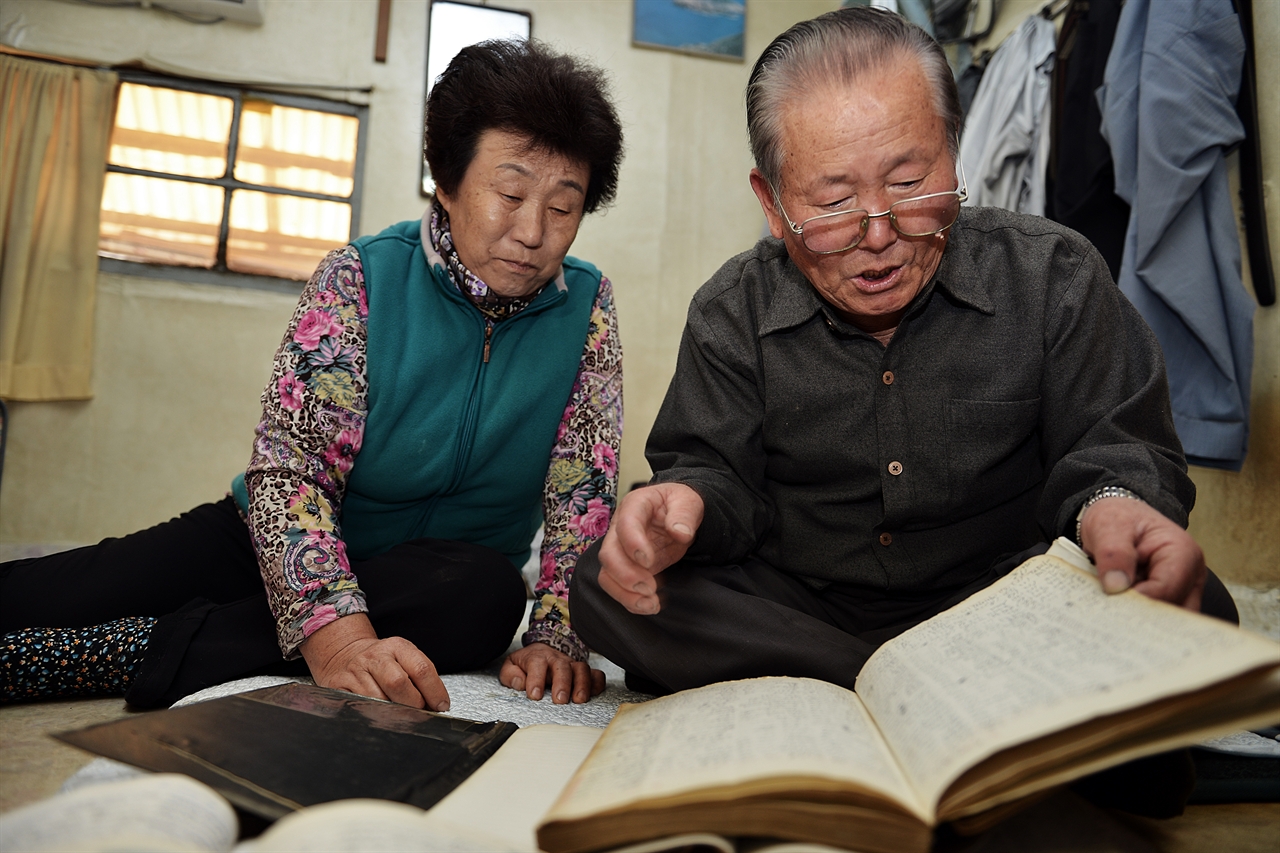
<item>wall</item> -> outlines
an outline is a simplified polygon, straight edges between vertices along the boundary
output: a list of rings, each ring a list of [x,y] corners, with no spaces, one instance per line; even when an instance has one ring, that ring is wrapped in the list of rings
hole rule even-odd
[[[262,386],[294,300],[278,294],[102,274],[99,278],[93,401],[73,403],[10,404],[12,424],[0,500],[0,543],[86,542],[148,526],[225,492],[229,478],[246,464]],[[622,0],[507,0],[505,5],[532,11],[534,37],[587,57],[609,70],[628,138],[617,205],[587,219],[572,252],[598,264],[615,283],[625,349],[626,428],[622,461],[623,483],[649,478],[642,447],[669,379],[689,297],[726,258],[752,245],[763,218],[749,186],[742,95],[750,65],[630,47],[631,4]],[[6,0],[0,7],[0,40],[20,48],[109,63],[141,58],[156,67],[222,79],[371,87],[361,232],[374,232],[397,220],[420,217],[424,204],[417,191],[427,12],[426,0],[393,0],[387,64],[372,62],[377,5],[367,0],[265,0],[262,28],[230,23],[196,27],[155,11],[101,8],[43,0]],[[836,0],[749,0],[746,46],[751,58],[790,24],[836,7]]]
[[[230,475],[244,465],[269,362],[290,311],[291,300],[279,295],[103,275],[100,279],[95,369],[96,399],[85,403],[11,404],[12,426],[0,502],[0,542],[89,541],[143,527],[223,493]],[[630,47],[630,3],[619,0],[507,0],[507,5],[534,12],[534,36],[587,56],[611,71],[629,147],[615,208],[586,220],[573,253],[598,263],[615,282],[626,358],[623,483],[648,479],[642,446],[669,380],[689,296],[726,258],[750,245],[761,229],[761,214],[748,186],[742,91],[750,66]],[[203,69],[212,76],[372,87],[362,231],[368,233],[423,210],[416,188],[426,25],[426,0],[394,0],[387,65],[372,63],[376,4],[359,0],[265,0],[265,26],[191,26],[154,11],[97,8],[40,0],[6,0],[0,7],[0,33],[8,44],[110,63],[144,55],[158,66]],[[1237,582],[1280,585],[1280,335],[1280,307],[1256,312],[1251,449],[1243,472],[1233,473],[1196,468],[1191,472],[1201,493],[1190,526],[1217,572]],[[1255,3],[1264,159],[1273,258],[1280,264],[1280,216],[1275,184],[1280,171],[1280,87],[1280,3]],[[746,51],[751,58],[789,24],[835,7],[837,0],[749,0]],[[1039,0],[1005,0],[992,35],[991,47],[1044,4]]]
[[[226,492],[232,474],[247,463],[253,427],[260,413],[258,398],[269,376],[270,361],[296,300],[289,295],[205,285],[194,285],[102,274],[99,278],[94,349],[94,400],[36,404],[8,403],[13,420],[6,457],[0,507],[2,542],[87,542],[154,524]]]

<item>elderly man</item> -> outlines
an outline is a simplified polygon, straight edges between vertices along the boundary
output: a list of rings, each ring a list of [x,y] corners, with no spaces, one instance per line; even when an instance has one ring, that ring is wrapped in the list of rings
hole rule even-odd
[[[798,25],[774,40],[754,66],[747,93],[748,125],[756,167],[749,176],[773,235],[727,263],[693,298],[671,387],[648,441],[653,483],[625,497],[602,544],[579,562],[572,592],[574,623],[588,644],[625,668],[631,685],[661,693],[727,679],[777,674],[815,677],[852,688],[861,666],[878,645],[987,586],[1058,535],[1078,536],[1109,593],[1133,587],[1148,595],[1234,620],[1235,607],[1184,527],[1195,494],[1171,420],[1165,372],[1156,339],[1112,281],[1100,255],[1080,235],[1039,218],[961,206],[967,191],[957,169],[958,99],[944,54],[927,34],[893,14],[865,7],[844,9]]]

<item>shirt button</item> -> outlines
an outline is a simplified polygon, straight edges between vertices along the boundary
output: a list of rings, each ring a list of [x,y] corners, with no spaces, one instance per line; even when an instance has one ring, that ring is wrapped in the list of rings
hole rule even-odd
[[[879,543],[884,546],[888,546],[892,544],[893,538],[891,534],[887,532],[884,532],[879,535]]]
[[[901,474],[903,470],[902,464],[898,461],[892,461],[888,466],[888,470],[890,474],[896,476]]]
[[[895,379],[894,375],[892,371],[885,371],[882,376],[883,383],[886,385],[892,385]]]

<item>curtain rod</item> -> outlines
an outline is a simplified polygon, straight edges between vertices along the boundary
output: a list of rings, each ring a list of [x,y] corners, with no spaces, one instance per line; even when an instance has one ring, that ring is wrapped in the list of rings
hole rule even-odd
[[[202,81],[219,83],[248,88],[291,89],[351,92],[369,94],[374,90],[374,86],[342,86],[338,85],[260,81],[229,80],[195,76],[191,73],[180,73],[148,66],[145,62],[138,60],[112,65],[96,62],[35,52],[0,44],[0,53],[49,63],[114,71],[142,70],[153,73]]]

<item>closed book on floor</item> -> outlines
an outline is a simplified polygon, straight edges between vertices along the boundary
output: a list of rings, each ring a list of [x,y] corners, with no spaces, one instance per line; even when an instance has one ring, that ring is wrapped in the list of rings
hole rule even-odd
[[[287,684],[140,715],[55,736],[67,743],[147,770],[187,774],[213,788],[237,807],[271,821],[304,807],[347,798],[376,798],[429,808],[455,788],[503,744],[518,727],[512,723],[467,721],[313,685]]]

